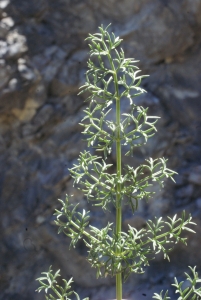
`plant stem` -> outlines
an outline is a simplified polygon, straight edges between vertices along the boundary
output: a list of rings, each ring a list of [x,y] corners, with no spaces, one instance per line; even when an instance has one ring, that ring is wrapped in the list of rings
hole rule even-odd
[[[110,51],[107,47],[103,39],[102,40],[105,49],[108,53],[107,56],[110,64],[112,68],[112,70],[114,81],[115,88],[116,110],[116,162],[117,168],[116,168],[118,180],[116,192],[116,235],[119,236],[121,232],[122,222],[122,217],[121,196],[121,127],[120,129],[121,119],[120,98],[118,85],[117,70],[116,70],[111,56]],[[122,300],[122,276],[121,272],[116,275],[116,300]],[[116,252],[116,254],[119,254],[119,250],[117,247]]]
[[[54,286],[52,285],[51,287],[52,289],[59,298],[60,296],[60,300],[64,300],[63,299],[62,295],[58,292]]]
[[[99,241],[97,239],[87,232],[88,231],[83,230],[82,233],[90,239],[93,239],[95,241]],[[80,228],[75,222],[71,220],[70,223],[72,225],[77,229],[78,229],[79,232]]]
[[[114,74],[115,89],[116,95],[116,122],[117,126],[116,131],[116,153],[117,173],[118,179],[116,195],[116,234],[118,237],[121,232],[122,220],[121,194],[121,133],[120,124],[121,120],[120,101],[117,79],[117,75],[115,72]],[[122,275],[123,274],[119,273],[116,276],[116,299],[118,300],[122,300]],[[119,250],[120,249],[117,249],[117,255]]]

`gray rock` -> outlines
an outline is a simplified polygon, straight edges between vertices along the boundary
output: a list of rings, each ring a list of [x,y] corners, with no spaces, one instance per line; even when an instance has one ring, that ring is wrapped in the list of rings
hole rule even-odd
[[[124,220],[123,225],[125,231],[128,230],[128,225],[129,225],[137,229],[138,230],[139,230],[146,226],[146,221],[142,216],[136,215],[131,218],[127,219]]]
[[[35,79],[35,75],[33,70],[26,65],[26,61],[22,59],[19,59],[18,62],[18,70],[20,74],[21,77],[26,80],[30,81]]]
[[[178,171],[179,175],[175,175],[176,185],[166,180],[164,190],[160,190],[158,185],[154,185],[155,196],[147,202],[140,202],[139,215],[131,216],[126,205],[123,210],[125,231],[128,223],[140,228],[144,225],[144,220],[162,215],[173,215],[186,208],[197,217],[197,236],[186,232],[190,240],[187,248],[179,243],[171,254],[171,262],[168,268],[159,254],[155,264],[151,264],[150,272],[141,277],[132,276],[125,285],[128,295],[142,299],[144,290],[150,299],[156,290],[161,288],[159,281],[154,279],[154,273],[163,274],[167,283],[162,284],[164,290],[172,280],[168,274],[176,275],[188,265],[196,265],[200,267],[200,212],[200,193],[201,179],[200,162],[201,144],[200,99],[201,57],[200,48],[201,6],[200,1],[191,0],[175,1],[124,0],[80,1],[60,0],[56,1],[46,0],[14,1],[0,0],[0,161],[1,169],[0,182],[1,252],[1,264],[0,289],[2,299],[31,299],[42,300],[44,295],[33,292],[37,287],[35,279],[53,263],[55,269],[61,268],[62,274],[68,279],[73,275],[78,289],[82,295],[88,296],[90,287],[91,299],[104,298],[114,298],[114,281],[107,278],[96,281],[94,271],[85,260],[86,250],[80,246],[68,252],[69,240],[62,235],[57,236],[57,228],[52,226],[54,209],[59,206],[56,198],[64,198],[66,193],[73,194],[72,203],[80,202],[80,208],[88,210],[90,206],[81,192],[74,187],[68,170],[77,160],[79,153],[87,148],[82,139],[80,122],[83,117],[84,100],[86,96],[77,96],[79,86],[85,82],[86,62],[89,50],[84,40],[88,34],[96,32],[98,25],[112,23],[111,30],[124,39],[122,46],[125,50],[126,57],[134,57],[141,60],[138,66],[142,69],[144,74],[151,74],[142,83],[149,93],[135,99],[137,104],[149,107],[149,114],[161,117],[156,126],[158,131],[144,147],[135,149],[133,158],[123,156],[123,161],[136,167],[148,157],[168,157],[168,168]],[[113,210],[107,214],[99,213],[92,207],[91,222],[96,226],[101,226],[109,221],[115,221]],[[127,101],[122,101],[122,111],[127,112],[129,108]],[[109,163],[115,162],[115,145],[112,154],[108,159]],[[116,115],[111,113],[109,117],[114,120]],[[140,290],[136,291],[136,285],[140,286]],[[126,148],[121,151],[125,154]]]
[[[199,199],[196,199],[196,204],[199,210],[200,208],[201,210],[201,198],[197,198]]]
[[[194,188],[192,184],[189,184],[189,185],[182,187],[177,190],[176,195],[179,198],[191,198],[193,193]]]
[[[6,42],[4,41],[0,41],[0,58],[2,58],[7,54],[8,50],[8,46]]]
[[[57,73],[60,67],[64,64],[67,53],[58,47],[59,46],[54,45],[47,48],[46,48],[44,53],[43,54],[39,54],[33,57],[33,61],[36,68],[37,66],[38,70],[40,70],[44,80],[47,82],[51,82]]]
[[[189,181],[190,182],[197,185],[201,185],[201,166],[197,166],[199,167],[194,168],[189,175],[188,179]]]
[[[0,4],[0,8],[3,10],[4,9],[9,5],[10,1],[11,0],[2,0]]]
[[[5,38],[9,31],[13,26],[14,24],[14,20],[10,17],[4,17],[0,22],[0,38]]]
[[[85,61],[87,57],[87,52],[85,51],[77,51],[70,59],[70,60],[61,66],[60,71],[55,77],[50,86],[51,92],[54,96],[58,96],[61,97],[69,94],[73,94],[78,93],[79,89],[79,87],[83,82],[83,70],[80,64],[81,61]]]
[[[0,89],[4,87],[8,82],[11,74],[11,69],[9,65],[6,65],[6,64],[5,60],[1,59],[0,62]]]
[[[26,37],[21,34],[16,30],[12,30],[14,31],[10,31],[7,36],[7,45],[8,49],[6,53],[6,57],[9,58],[15,58],[19,57],[26,52],[27,52],[28,49],[26,43]]]

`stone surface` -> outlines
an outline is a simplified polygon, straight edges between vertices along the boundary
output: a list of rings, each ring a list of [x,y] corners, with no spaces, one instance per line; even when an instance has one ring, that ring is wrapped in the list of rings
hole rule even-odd
[[[143,217],[139,215],[136,215],[131,218],[127,219],[124,220],[123,225],[125,231],[128,230],[128,225],[132,226],[133,227],[134,227],[139,230],[146,226],[146,221]]]
[[[86,145],[82,140],[80,121],[83,117],[84,96],[77,96],[79,86],[84,83],[89,49],[85,40],[87,34],[96,32],[98,26],[111,24],[112,30],[124,40],[125,56],[142,60],[138,64],[144,74],[152,75],[143,81],[143,87],[148,91],[146,95],[136,98],[138,104],[149,107],[149,114],[162,117],[157,124],[158,132],[141,148],[136,148],[133,158],[123,157],[123,161],[136,167],[148,157],[169,157],[168,166],[180,174],[175,176],[176,185],[167,180],[162,191],[154,184],[155,197],[148,202],[139,202],[139,214],[132,216],[126,205],[123,209],[124,229],[129,223],[140,228],[148,218],[178,214],[184,209],[191,213],[197,223],[197,235],[187,234],[189,238],[188,248],[178,244],[171,254],[171,263],[164,261],[160,255],[151,264],[150,268],[142,276],[132,275],[125,285],[125,297],[131,299],[151,298],[152,294],[168,287],[176,275],[181,277],[188,265],[197,265],[198,272],[201,268],[200,241],[201,193],[201,138],[200,103],[201,89],[200,82],[201,48],[201,4],[199,0],[166,1],[132,0],[104,0],[100,1],[62,0],[55,1],[49,0],[0,0],[0,164],[1,168],[0,181],[0,235],[1,239],[0,274],[0,299],[6,300],[23,299],[43,300],[45,295],[34,292],[37,287],[36,278],[52,264],[55,271],[60,268],[63,276],[68,280],[73,274],[75,286],[81,297],[89,296],[93,299],[115,298],[114,279],[105,279],[95,280],[95,272],[85,260],[86,250],[82,243],[75,249],[68,251],[69,241],[64,235],[57,235],[57,228],[52,225],[54,208],[59,207],[58,198],[64,198],[66,193],[75,194],[72,203],[80,202],[80,207],[92,210],[90,222],[94,226],[102,227],[109,221],[114,223],[115,217],[113,211],[105,214],[88,204],[80,191],[73,187],[68,169],[75,163],[80,151],[86,150]],[[122,109],[125,113],[129,108],[128,102],[122,102]],[[115,161],[115,147],[109,159],[111,163]],[[111,113],[109,117],[114,119],[115,115]]]
[[[201,185],[201,166],[198,166],[194,168],[189,175],[189,179],[188,177],[189,182],[190,182],[197,185]]]

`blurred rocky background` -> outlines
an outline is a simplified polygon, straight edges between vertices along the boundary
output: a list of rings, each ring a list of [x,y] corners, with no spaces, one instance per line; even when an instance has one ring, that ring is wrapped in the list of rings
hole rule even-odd
[[[112,31],[124,39],[123,46],[127,57],[133,57],[140,60],[139,66],[145,74],[152,75],[141,84],[149,92],[136,100],[142,105],[149,107],[149,114],[162,117],[157,124],[158,132],[144,147],[136,150],[133,158],[129,158],[129,163],[136,166],[143,162],[146,157],[167,157],[169,161],[168,166],[179,173],[175,176],[176,184],[170,181],[165,182],[165,189],[160,191],[158,186],[154,187],[157,195],[148,203],[142,203],[137,214],[133,216],[125,208],[123,217],[124,229],[129,224],[141,228],[149,217],[180,214],[184,209],[193,216],[194,221],[198,224],[196,228],[197,234],[185,234],[189,237],[188,246],[178,245],[171,254],[171,262],[164,261],[162,256],[158,255],[144,275],[132,275],[124,286],[124,297],[131,299],[150,299],[154,292],[169,288],[175,276],[180,280],[184,279],[183,272],[188,270],[187,265],[195,266],[201,271],[201,126],[201,0],[99,0],[0,0],[0,192],[0,300],[44,300],[44,294],[34,292],[38,285],[35,279],[52,264],[54,270],[61,269],[62,276],[67,279],[74,277],[74,287],[81,297],[88,296],[93,300],[111,299],[115,297],[114,279],[96,279],[96,273],[85,260],[86,250],[81,241],[78,248],[68,251],[69,239],[62,234],[58,235],[53,216],[54,209],[59,207],[58,197],[64,199],[66,193],[74,195],[74,203],[80,202],[80,207],[89,209],[89,205],[81,193],[72,186],[72,181],[68,170],[76,160],[80,152],[88,147],[82,140],[80,123],[85,105],[83,96],[77,96],[79,86],[84,83],[89,48],[84,40],[88,34],[97,32],[98,26],[111,24]],[[100,227],[109,220],[114,220],[114,213],[106,214],[92,207],[91,224]],[[115,161],[115,152],[110,156],[110,161]]]

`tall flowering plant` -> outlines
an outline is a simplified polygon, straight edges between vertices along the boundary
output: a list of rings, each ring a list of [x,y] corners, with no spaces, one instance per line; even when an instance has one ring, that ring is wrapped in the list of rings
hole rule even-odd
[[[116,224],[109,223],[102,229],[90,225],[90,213],[84,210],[80,213],[78,205],[71,205],[67,194],[65,200],[59,200],[61,204],[61,209],[55,211],[56,223],[59,227],[59,231],[71,238],[70,246],[75,247],[78,241],[82,238],[88,250],[88,261],[97,271],[97,276],[116,276],[116,300],[122,300],[122,281],[126,280],[131,273],[144,273],[144,267],[149,265],[149,261],[154,258],[157,253],[162,252],[165,258],[169,259],[168,253],[178,241],[186,244],[186,239],[179,236],[183,230],[193,231],[188,227],[193,223],[190,216],[186,218],[184,211],[181,218],[176,216],[164,220],[160,217],[153,220],[148,220],[147,227],[139,230],[129,225],[128,232],[122,231],[122,207],[127,204],[134,215],[138,207],[138,202],[145,198],[147,200],[154,195],[150,188],[157,181],[161,187],[165,178],[169,178],[174,181],[173,176],[175,172],[166,167],[167,159],[163,158],[155,159],[149,158],[141,165],[136,168],[122,163],[122,149],[126,146],[128,156],[135,154],[135,147],[139,147],[155,134],[158,117],[154,116],[148,116],[148,109],[136,104],[134,98],[146,92],[140,86],[141,80],[147,75],[141,76],[135,60],[130,58],[125,58],[123,49],[119,46],[123,40],[108,31],[109,26],[105,28],[101,26],[98,33],[90,34],[88,38],[90,50],[90,57],[86,74],[86,82],[81,88],[80,94],[87,91],[89,106],[84,110],[85,116],[82,121],[83,131],[89,148],[95,149],[101,155],[95,155],[89,151],[81,152],[77,163],[70,170],[74,183],[94,205],[99,206],[104,210],[108,210],[112,205],[116,212]],[[54,275],[51,268],[42,277],[38,279],[41,285],[38,289],[39,292],[44,289],[46,293],[46,299],[68,299],[73,292],[79,300],[78,294],[69,289],[73,278],[68,281],[64,280],[64,286],[58,286],[56,278],[60,275],[58,270]],[[201,290],[194,286],[200,281],[194,267],[191,269],[193,277],[186,275],[192,286],[184,290],[175,278],[176,291],[181,295],[178,299],[201,299]],[[107,164],[107,158],[114,146],[116,150],[116,164]],[[121,113],[121,101],[129,101],[130,107],[130,113]],[[162,291],[161,294],[156,294],[152,297],[159,300],[170,299],[167,292],[163,295]],[[108,120],[108,113],[115,108],[115,120]]]

